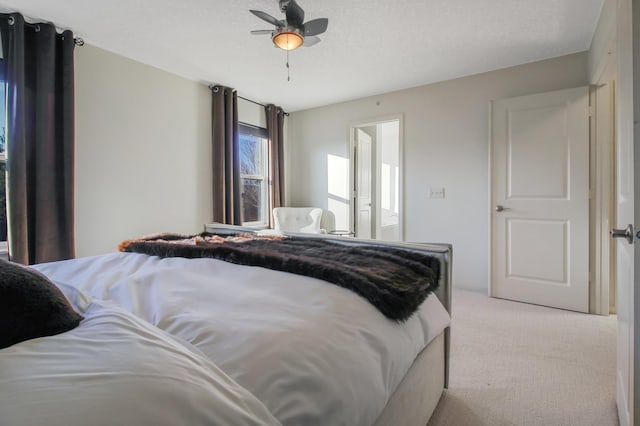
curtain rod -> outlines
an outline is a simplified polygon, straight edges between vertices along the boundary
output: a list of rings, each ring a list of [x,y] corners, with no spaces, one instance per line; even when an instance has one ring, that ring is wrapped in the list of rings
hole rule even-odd
[[[239,96],[237,97],[246,101],[263,107],[265,107],[267,106],[263,104],[253,100],[237,95]],[[289,113],[283,110],[283,112],[285,116],[289,116]]]
[[[267,108],[265,107],[267,106],[259,102],[243,97],[238,95],[238,98],[257,105]],[[289,113],[283,110],[283,112],[285,116],[289,116]]]
[[[77,46],[84,46],[85,42],[84,41],[81,37],[75,37],[74,40],[74,44]],[[36,31],[39,31],[39,27],[40,23],[34,23],[28,22],[25,18],[24,23],[24,24],[31,27],[36,28]],[[16,19],[12,16],[8,16],[8,21],[9,25],[13,25]],[[59,28],[53,24],[51,23],[46,23],[49,24],[54,25],[56,32],[59,30],[62,32],[66,31],[66,30]]]
[[[261,106],[266,108],[268,106],[261,103],[238,95],[237,97],[251,103]],[[211,84],[213,85],[209,85],[209,89],[213,91],[218,85],[217,85]],[[283,110],[283,112],[285,116],[289,116],[290,114],[287,112]]]

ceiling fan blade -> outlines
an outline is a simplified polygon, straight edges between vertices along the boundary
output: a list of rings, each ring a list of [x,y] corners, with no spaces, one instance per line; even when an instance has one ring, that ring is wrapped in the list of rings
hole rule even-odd
[[[306,22],[304,25],[304,36],[314,36],[323,33],[327,30],[328,22],[328,18],[319,18]]]
[[[265,12],[256,10],[250,10],[250,12],[259,18],[277,27],[282,27],[284,23],[281,21],[270,15]]]
[[[254,30],[250,32],[252,33],[250,34],[257,35],[263,35],[269,34],[270,36],[273,32],[273,30]]]
[[[295,0],[280,0],[281,9],[285,14],[288,25],[296,27],[302,27],[304,20],[304,10],[297,4]]]
[[[321,41],[322,40],[318,37],[314,36],[308,36],[304,38],[304,41],[303,46],[306,47],[311,47],[315,45]]]

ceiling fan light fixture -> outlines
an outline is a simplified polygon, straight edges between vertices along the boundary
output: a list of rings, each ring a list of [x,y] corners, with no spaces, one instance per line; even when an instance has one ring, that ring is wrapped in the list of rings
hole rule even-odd
[[[303,44],[304,40],[302,35],[295,31],[283,31],[275,34],[272,38],[273,43],[278,47],[284,50],[293,50],[298,48]]]

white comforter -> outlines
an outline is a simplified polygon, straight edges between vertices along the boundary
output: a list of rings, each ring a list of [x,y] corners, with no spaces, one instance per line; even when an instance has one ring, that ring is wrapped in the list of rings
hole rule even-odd
[[[67,287],[62,290],[71,297],[76,308],[84,315],[84,319],[77,328],[62,334],[30,340],[0,350],[0,426],[46,426],[123,425],[149,426],[202,425],[279,425],[277,421],[256,398],[228,377],[205,357],[197,353],[173,337],[118,307],[105,302],[80,300]]]
[[[316,279],[255,267],[242,266],[211,259],[160,258],[130,253],[116,253],[107,255],[39,265],[35,267],[56,282],[70,284],[98,298],[116,301],[125,308],[162,329],[195,345],[228,375],[256,396],[283,425],[369,425],[373,423],[419,352],[449,324],[449,316],[435,296],[429,297],[416,314],[403,324],[390,321],[361,297],[348,290]]]

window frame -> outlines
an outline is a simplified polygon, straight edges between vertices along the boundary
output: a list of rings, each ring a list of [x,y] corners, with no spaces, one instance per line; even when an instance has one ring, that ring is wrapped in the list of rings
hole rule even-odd
[[[240,180],[246,179],[257,180],[261,181],[261,217],[256,221],[244,221],[244,193],[241,192],[241,206],[242,226],[260,228],[267,228],[269,225],[269,179],[268,175],[269,167],[269,151],[268,147],[269,141],[267,129],[255,126],[247,123],[239,122],[238,127],[238,131],[239,135],[247,135],[261,139],[260,150],[261,150],[262,168],[263,172],[261,175],[247,174],[240,173]],[[240,187],[242,190],[242,182]]]

